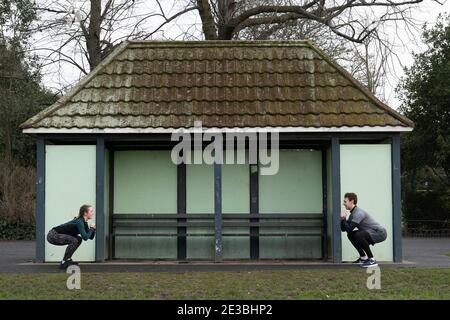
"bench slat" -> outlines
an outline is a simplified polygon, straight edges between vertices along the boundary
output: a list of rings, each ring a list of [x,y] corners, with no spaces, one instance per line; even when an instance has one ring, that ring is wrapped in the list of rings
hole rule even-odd
[[[297,227],[323,227],[323,221],[310,221],[307,223],[301,223],[295,222],[291,223],[287,222],[268,222],[270,223],[262,222],[225,222],[221,225],[224,227]],[[149,223],[145,222],[141,223],[127,222],[115,222],[114,225],[116,227],[214,227],[214,221],[209,222],[178,222],[180,223],[172,222],[157,222]]]
[[[206,237],[207,236],[214,237],[214,233],[210,233],[188,234],[164,233],[120,233],[113,236],[116,237],[126,236],[139,237],[153,237],[157,236],[168,237],[183,237],[198,236],[202,236]],[[243,233],[225,233],[221,236],[246,236],[244,237],[257,236],[263,237],[272,236],[280,237],[299,236],[322,236],[322,233],[265,233],[261,234],[261,233],[257,234]]]
[[[214,214],[194,214],[188,213],[190,214],[114,214],[113,217],[114,220],[121,220],[130,219],[134,220],[155,219],[214,219]],[[279,214],[250,214],[222,214],[222,219],[248,219],[252,218],[267,219],[323,219],[323,214],[321,213]]]

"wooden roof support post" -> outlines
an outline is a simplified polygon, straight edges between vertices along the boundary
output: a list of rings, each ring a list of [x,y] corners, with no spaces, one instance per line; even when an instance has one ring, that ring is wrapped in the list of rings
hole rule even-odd
[[[392,140],[391,150],[392,162],[391,164],[392,168],[392,191],[393,235],[393,258],[394,262],[402,262],[402,241],[401,218],[401,185],[400,156],[400,133],[394,133]]]
[[[98,136],[96,143],[96,220],[95,253],[95,262],[103,262],[105,258],[104,256],[105,242],[104,225],[105,223],[104,200],[105,184],[104,186],[105,170],[105,146],[104,137]]]
[[[332,224],[332,241],[333,261],[338,263],[342,262],[342,254],[340,220],[341,197],[340,176],[340,142],[338,137],[332,137],[331,159],[332,161]]]
[[[214,141],[215,147],[214,177],[214,201],[215,213],[214,217],[215,232],[215,253],[214,262],[222,262],[222,148],[223,144],[222,139],[216,139],[216,137]]]
[[[186,163],[184,162],[177,165],[177,214],[182,215],[187,217],[186,196]],[[177,227],[177,235],[178,233],[177,242],[177,259],[180,261],[186,261],[187,257],[187,239],[186,235],[187,231],[187,227]],[[177,218],[177,222],[183,223],[187,223],[187,218]]]
[[[37,152],[37,164],[36,187],[37,200],[36,232],[36,262],[44,262],[45,260],[45,194],[45,171],[46,167],[45,150],[45,146],[46,142],[44,138],[38,137],[36,142]]]

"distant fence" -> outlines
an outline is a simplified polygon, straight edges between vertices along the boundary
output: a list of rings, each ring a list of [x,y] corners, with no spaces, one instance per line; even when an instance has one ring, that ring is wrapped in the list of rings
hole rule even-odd
[[[404,236],[413,237],[450,237],[450,220],[409,220],[405,221],[404,220],[403,233]]]

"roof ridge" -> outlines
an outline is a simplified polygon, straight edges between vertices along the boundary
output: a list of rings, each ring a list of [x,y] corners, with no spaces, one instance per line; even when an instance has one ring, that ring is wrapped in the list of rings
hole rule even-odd
[[[379,107],[398,120],[411,127],[414,127],[414,122],[409,119],[390,107],[380,100],[371,92],[355,78],[344,68],[341,66],[324,52],[324,51],[315,45],[313,41],[309,40],[306,40],[310,47],[339,72],[343,76],[353,84],[377,106]]]
[[[312,100],[308,98],[286,98],[282,99],[278,98],[274,98],[261,100],[259,99],[257,100],[253,99],[245,98],[238,100],[234,99],[222,99],[218,100],[210,99],[188,98],[190,99],[185,99],[171,100],[165,99],[155,100],[154,103],[183,102],[232,102],[242,102],[263,101],[276,102],[274,101],[287,102],[305,102],[309,101],[316,102],[325,102],[332,101],[330,102],[346,101],[350,102],[363,101],[370,101],[365,99],[359,98],[350,98],[346,99],[336,98],[324,98],[317,99]],[[119,102],[124,103],[146,103],[146,100],[138,100],[118,98],[117,99],[108,101],[106,102],[113,103]],[[105,101],[99,100],[87,100],[80,99],[71,101],[73,103],[99,103]]]
[[[261,46],[272,46],[276,44],[280,46],[299,46],[308,47],[308,40],[200,40],[202,41],[194,40],[128,40],[130,47],[134,48],[139,47],[139,45],[147,47],[148,45],[155,46],[166,46],[170,47],[177,46],[193,46],[197,47],[220,46],[228,46],[232,47],[236,46],[252,46],[256,47]]]
[[[114,84],[110,86],[98,85],[90,85],[84,88],[95,89],[105,89],[130,88],[165,89],[174,88],[178,89],[185,88],[316,88],[314,87],[324,88],[333,87],[331,88],[340,87],[349,87],[354,88],[353,84],[347,83],[349,84],[338,84],[334,85],[322,84],[315,85],[307,84],[295,85],[297,84],[286,84],[280,85],[276,84],[270,85],[233,85],[229,84],[219,85],[202,85],[198,84],[190,85],[168,85],[162,84],[153,86],[144,84],[140,85],[128,85],[118,86]]]
[[[131,116],[135,117],[151,115],[160,116],[168,116],[187,115],[200,116],[207,115],[205,116],[213,115],[217,116],[226,115],[235,115],[235,113],[227,112],[220,112],[215,111],[208,113],[194,112],[190,112],[187,111],[175,113],[176,112],[162,113],[150,112],[146,114],[141,114],[127,113],[119,112],[120,115],[125,116]],[[364,111],[360,112],[338,111],[340,112],[332,111],[328,112],[310,111],[305,112],[287,112],[282,115],[318,115],[322,114],[327,115],[353,114],[359,114],[370,115],[374,114],[379,115],[385,115],[385,113],[377,112],[372,112]],[[116,114],[112,113],[89,113],[83,114],[76,112],[69,114],[72,116],[94,116],[98,115],[105,116],[112,116]],[[267,115],[265,114],[274,115],[278,115],[279,113],[271,111],[261,112],[261,111],[254,112],[243,112],[238,115]],[[52,115],[55,117],[59,117],[59,115]]]
[[[261,58],[256,57],[254,58],[249,58],[245,57],[241,58],[232,57],[234,58],[227,57],[219,58],[221,59],[215,58],[210,58],[192,58],[188,60],[193,61],[221,61],[219,62],[226,61],[232,61],[236,60],[243,61],[261,61],[259,62],[266,61],[315,61],[317,60],[322,62],[323,58],[315,58],[317,57],[309,58],[299,58],[295,57],[283,58],[273,57],[275,58],[269,58],[265,57]],[[132,58],[134,59],[126,58],[120,58],[115,61],[124,62],[122,61],[131,62],[138,61],[140,62],[148,60],[144,58]],[[160,62],[161,61],[168,61],[164,58],[152,58],[152,61]],[[178,58],[173,58],[169,61],[183,61],[186,59]],[[136,50],[131,47],[130,50]]]
[[[24,129],[30,127],[44,118],[50,115],[59,109],[65,106],[67,102],[81,90],[83,89],[86,84],[90,81],[108,64],[129,45],[128,41],[124,41],[112,52],[102,61],[90,72],[84,77],[80,81],[58,100],[50,106],[41,111],[21,124],[20,124],[19,128]]]

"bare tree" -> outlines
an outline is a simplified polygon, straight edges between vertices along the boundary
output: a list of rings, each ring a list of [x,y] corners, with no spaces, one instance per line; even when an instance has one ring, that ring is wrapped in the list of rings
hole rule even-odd
[[[65,0],[38,0],[37,11],[41,20],[34,28],[35,33],[41,35],[36,37],[35,50],[41,52],[40,56],[46,65],[57,63],[59,65],[67,63],[73,66],[80,71],[81,75],[87,74],[101,62],[116,46],[125,40],[132,39],[150,39],[165,25],[175,20],[182,15],[190,11],[197,10],[196,6],[187,5],[183,7],[179,7],[174,4],[170,11],[176,11],[168,15],[159,0],[87,0],[83,1]],[[153,22],[151,30],[148,23],[152,20],[158,21],[159,25],[155,27]]]
[[[76,68],[81,76],[86,74],[102,61],[118,44],[127,39],[193,39],[220,40],[243,39],[255,40],[270,39],[311,39],[334,58],[353,72],[355,76],[375,92],[382,82],[383,76],[375,77],[363,74],[363,70],[369,71],[368,64],[364,69],[362,64],[354,66],[355,61],[361,61],[364,55],[371,59],[371,63],[378,63],[379,71],[387,72],[389,63],[393,65],[396,51],[389,33],[383,31],[386,25],[401,25],[401,30],[417,30],[418,26],[411,13],[412,8],[418,6],[424,0],[404,0],[400,1],[382,0],[188,0],[181,1],[169,0],[37,0],[39,16],[42,22],[33,29],[39,33],[34,48],[39,51],[44,65],[53,68],[52,72],[61,77],[67,74],[67,63]],[[77,80],[73,77],[68,81],[62,78],[58,81],[70,85]],[[384,56],[382,61],[374,61]],[[365,46],[369,51],[364,54]],[[183,22],[177,19],[183,16]],[[192,19],[186,20],[186,15]]]
[[[377,92],[379,88],[382,88],[385,80],[388,57],[387,48],[383,46],[379,45],[374,48],[373,49],[374,43],[366,42],[359,46],[354,46],[352,64],[350,65],[351,69],[350,70],[353,75],[366,85],[366,86],[372,93],[382,95],[382,92]]]
[[[375,31],[381,23],[388,21],[399,20],[404,21],[408,19],[407,14],[411,6],[424,2],[424,0],[383,1],[373,0],[280,0],[267,1],[269,4],[262,4],[258,1],[242,0],[195,0],[203,25],[205,39],[215,39],[228,40],[239,37],[239,33],[246,28],[263,25],[283,24],[289,21],[308,20],[314,21],[327,27],[335,34],[352,42],[361,43]],[[368,9],[372,10],[371,14],[372,18],[361,20],[360,13]]]
[[[242,0],[190,0],[197,5],[205,39],[217,39],[221,40],[242,39],[258,40],[267,39],[281,39],[285,40],[304,39],[311,40],[344,66],[372,92],[384,97],[384,88],[388,73],[394,74],[394,60],[397,59],[396,63],[401,62],[396,53],[394,42],[401,42],[402,37],[398,36],[393,40],[392,33],[401,30],[408,38],[419,30],[419,25],[412,14],[412,10],[425,1],[421,0],[406,0],[400,1],[378,0]]]
[[[348,55],[352,50],[352,49],[345,40],[332,33],[326,26],[311,20],[299,20],[295,21],[288,21],[284,23],[274,24],[266,24],[254,26],[246,28],[239,33],[239,39],[246,40],[311,40],[331,57],[337,60],[348,60]],[[261,2],[269,2],[272,0],[258,0]]]

